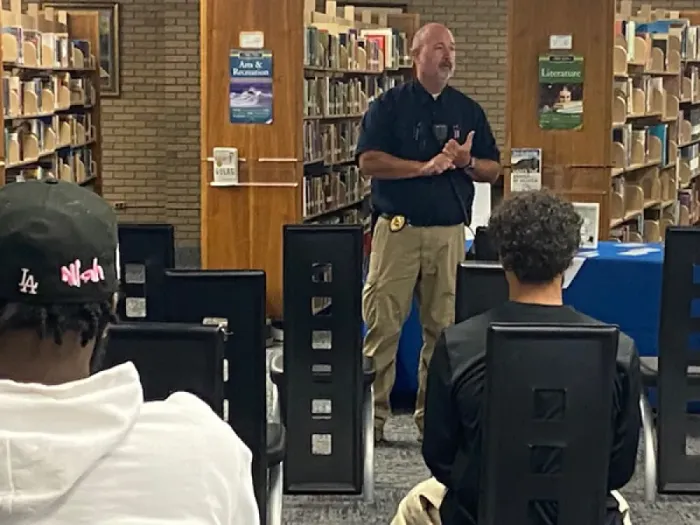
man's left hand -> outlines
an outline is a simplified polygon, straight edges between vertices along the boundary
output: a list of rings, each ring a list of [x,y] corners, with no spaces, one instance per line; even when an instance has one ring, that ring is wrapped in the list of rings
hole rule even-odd
[[[455,166],[459,168],[463,168],[469,165],[471,161],[471,151],[474,134],[472,130],[468,135],[464,144],[460,145],[456,140],[450,139],[445,145],[443,149],[443,153],[452,159]]]

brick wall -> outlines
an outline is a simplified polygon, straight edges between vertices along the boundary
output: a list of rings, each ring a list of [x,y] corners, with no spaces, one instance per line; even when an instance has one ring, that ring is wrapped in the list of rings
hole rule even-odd
[[[199,2],[184,0],[121,0],[121,61],[122,89],[120,98],[102,98],[102,107],[104,196],[112,202],[125,202],[126,208],[120,212],[120,220],[127,222],[168,222],[175,225],[177,241],[180,247],[199,247]]]
[[[122,94],[119,99],[103,99],[103,133],[105,192],[107,198],[126,202],[128,208],[120,214],[125,221],[165,221],[175,224],[179,247],[199,247],[199,5],[197,0],[121,0],[122,18]],[[507,0],[395,0],[396,5],[408,5],[409,11],[421,13],[423,22],[442,22],[453,30],[458,48],[458,62],[454,85],[480,102],[486,111],[500,146],[504,141],[504,125]],[[655,0],[651,5],[676,9],[700,9],[700,0]],[[392,0],[376,0],[385,5]]]

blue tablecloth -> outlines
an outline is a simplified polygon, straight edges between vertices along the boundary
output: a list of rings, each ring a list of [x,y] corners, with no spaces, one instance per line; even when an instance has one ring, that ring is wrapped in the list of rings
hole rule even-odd
[[[597,250],[582,250],[581,255],[588,256],[564,294],[564,301],[578,310],[602,321],[619,325],[621,329],[634,339],[642,356],[658,355],[657,345],[662,275],[663,247],[659,244],[625,244],[609,242],[600,242]],[[397,372],[394,394],[401,397],[414,395],[417,390],[417,372],[422,336],[416,301],[403,328],[399,343],[397,362]]]

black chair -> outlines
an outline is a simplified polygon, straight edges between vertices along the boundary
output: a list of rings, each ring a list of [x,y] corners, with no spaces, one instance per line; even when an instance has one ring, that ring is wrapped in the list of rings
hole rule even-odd
[[[478,524],[486,525],[545,523],[532,518],[539,513],[549,512],[553,523],[571,525],[603,524],[606,509],[609,447],[604,445],[612,441],[611,414],[618,335],[618,327],[602,325],[579,326],[502,323],[493,325],[488,329],[486,359],[486,385],[481,492]]]
[[[476,230],[474,236],[474,246],[475,260],[482,261],[499,262],[499,256],[492,237],[489,232],[488,228],[484,226],[476,227]]]
[[[266,389],[266,277],[264,271],[250,270],[178,270],[166,270],[165,284],[168,321],[211,324],[223,327],[228,335],[224,352],[226,360],[227,380],[225,384],[226,413],[225,418],[253,453],[253,475],[262,523],[281,525],[282,515],[282,475],[285,452],[285,430],[279,421],[267,422]]]
[[[656,489],[662,493],[700,493],[700,457],[687,455],[685,443],[687,432],[687,402],[700,399],[700,361],[693,340],[700,331],[700,308],[693,306],[700,303],[700,228],[671,227],[666,230],[659,332],[659,357],[641,357],[641,367],[645,388],[658,388],[658,414],[657,421],[658,443],[658,474],[657,469],[657,459],[654,453],[654,415],[645,396],[642,413],[645,434],[645,462],[646,500],[651,502],[655,501]]]
[[[464,261],[458,266],[457,275],[455,311],[455,321],[460,322],[467,319],[485,312],[507,301],[509,293],[504,271],[500,263],[475,261]]]
[[[138,321],[163,322],[165,307],[163,288],[164,270],[175,267],[174,226],[167,224],[120,224],[118,228],[120,265],[121,289],[117,312],[122,320],[132,322]]]
[[[217,327],[168,323],[130,323],[109,326],[104,343],[104,354],[97,368],[103,370],[130,361],[134,363],[139,373],[146,401],[163,401],[171,394],[178,391],[185,391],[197,396],[205,402],[221,417],[224,410],[224,369],[223,352],[225,333]]]
[[[362,227],[339,225],[287,225],[284,229],[284,353],[274,358],[271,364],[271,379],[279,389],[279,398],[276,404],[287,429],[287,458],[285,462],[285,492],[293,494],[362,494],[369,503],[374,500],[374,420],[372,386],[375,374],[372,361],[362,357],[362,323],[361,306],[363,239]]]
[[[466,261],[458,266],[456,301],[456,322],[460,322],[473,316],[478,315],[505,302],[508,298],[508,288],[504,272],[500,263],[493,263],[473,261]],[[642,393],[640,397],[640,409],[642,421],[645,463],[645,497],[647,502],[654,502],[656,493],[656,461],[653,413],[646,396]],[[644,356],[641,360],[641,369],[646,387],[655,387],[657,383],[658,358]],[[700,368],[692,367],[689,372],[689,381],[694,382],[700,387]]]

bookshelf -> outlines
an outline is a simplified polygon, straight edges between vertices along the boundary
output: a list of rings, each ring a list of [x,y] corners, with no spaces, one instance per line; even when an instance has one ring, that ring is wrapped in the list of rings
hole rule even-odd
[[[99,32],[97,12],[64,10],[45,7],[42,11],[38,4],[28,4],[24,13],[21,0],[13,0],[9,10],[1,11],[2,35],[1,51],[3,70],[2,94],[3,110],[0,114],[4,131],[4,140],[0,148],[1,161],[0,184],[53,177],[91,188],[98,193],[102,193],[100,116],[99,105],[99,76],[96,58],[99,54]]]
[[[574,202],[598,203],[599,209],[599,238],[635,242],[658,242],[663,240],[666,228],[673,224],[693,224],[700,221],[700,186],[696,181],[700,171],[700,84],[698,80],[700,65],[700,11],[671,11],[643,5],[633,14],[630,0],[622,0],[617,12],[613,1],[597,0],[584,4],[551,0],[523,0],[533,3],[533,10],[548,13],[535,30],[535,20],[525,13],[523,4],[511,0],[509,5],[508,32],[509,51],[506,150],[514,148],[540,148],[542,152],[542,185]],[[538,72],[532,66],[540,55],[566,54],[582,56],[584,61],[583,102],[583,121],[578,130],[541,130],[534,104],[540,97]],[[551,35],[572,35],[572,49],[563,51],[549,49]],[[510,192],[509,168],[506,168],[505,191]],[[527,34],[526,40],[517,36]]]
[[[248,1],[205,0],[201,3],[202,43],[202,267],[209,268],[264,268],[268,278],[268,316],[279,318],[282,314],[282,226],[295,223],[364,224],[369,237],[369,181],[360,173],[353,157],[361,120],[369,104],[378,94],[405,80],[411,73],[410,42],[419,25],[418,15],[337,5],[335,1],[327,1],[321,13],[313,0],[292,0],[282,4],[264,0],[252,11]],[[259,51],[272,55],[272,118],[270,123],[230,123],[230,101],[220,95],[229,91],[220,79],[230,82],[229,73],[222,69],[233,50],[242,50],[243,34],[249,39],[255,33]],[[225,187],[213,184],[213,150],[218,147],[238,149],[238,181]],[[311,307],[321,310],[326,304],[317,299]]]
[[[698,82],[698,67],[700,63],[700,51],[698,47],[700,12],[685,12],[654,9],[644,4],[634,15],[628,2],[624,0],[616,17],[613,56],[614,91],[613,100],[613,159],[610,227],[609,237],[626,241],[662,242],[667,227],[674,224],[691,225],[700,219],[700,210],[696,180],[699,172],[700,150],[700,86]]]

